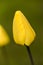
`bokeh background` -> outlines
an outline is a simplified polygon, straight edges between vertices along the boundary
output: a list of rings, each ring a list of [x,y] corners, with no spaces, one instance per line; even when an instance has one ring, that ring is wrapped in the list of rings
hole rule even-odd
[[[31,65],[31,64],[28,54],[27,50],[25,46],[22,46],[16,45],[14,41],[13,40],[12,28],[13,18],[16,10],[21,10],[30,22],[30,23],[36,32],[36,38],[34,42],[33,41],[32,45],[30,45],[31,52],[33,57],[34,63],[34,65],[43,65],[43,0],[0,0],[0,23],[6,30],[6,31],[8,34],[10,38],[10,44],[5,46],[6,47],[0,47],[0,65]]]

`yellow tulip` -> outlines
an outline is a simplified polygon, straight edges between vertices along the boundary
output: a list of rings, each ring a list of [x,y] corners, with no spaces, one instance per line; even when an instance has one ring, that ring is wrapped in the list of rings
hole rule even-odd
[[[3,27],[0,25],[0,46],[3,46],[9,43],[10,40],[9,37]]]
[[[31,45],[31,44],[33,41],[36,35],[34,30],[27,19],[26,18],[21,11],[16,11],[15,14],[13,21],[13,36],[14,40],[17,44],[24,45],[24,44],[28,46]]]

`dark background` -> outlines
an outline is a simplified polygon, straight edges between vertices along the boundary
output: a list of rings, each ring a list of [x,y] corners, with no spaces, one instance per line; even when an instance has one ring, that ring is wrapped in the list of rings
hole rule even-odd
[[[10,38],[10,44],[4,47],[0,47],[0,65],[31,65],[30,59],[29,58],[27,50],[25,46],[22,46],[16,45],[14,41],[13,40],[12,28],[13,18],[16,10],[21,10],[30,22],[33,28],[35,29],[36,33],[36,38],[34,42],[33,41],[32,45],[30,45],[31,52],[34,60],[34,64],[37,65],[43,65],[43,0],[0,0],[0,23],[6,30],[6,31],[8,34]]]

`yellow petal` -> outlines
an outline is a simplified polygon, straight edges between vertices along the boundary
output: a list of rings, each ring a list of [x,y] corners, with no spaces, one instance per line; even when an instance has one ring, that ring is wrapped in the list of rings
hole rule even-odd
[[[16,43],[22,45],[24,45],[25,39],[25,31],[24,27],[21,16],[18,12],[18,10],[15,14],[13,21],[13,37]]]
[[[26,35],[25,38],[25,43],[24,41],[25,45],[29,46],[33,41],[36,35],[34,30],[27,19],[26,18],[21,11],[18,11],[18,14],[22,16],[18,16],[22,19],[19,21],[22,21],[24,26]]]
[[[10,40],[6,32],[2,26],[0,24],[0,46],[3,46],[9,43]]]

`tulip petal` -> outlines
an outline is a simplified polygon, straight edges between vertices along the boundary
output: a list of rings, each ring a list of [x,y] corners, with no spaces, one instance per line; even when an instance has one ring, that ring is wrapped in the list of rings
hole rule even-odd
[[[2,26],[0,24],[0,46],[3,46],[9,43],[10,40],[6,32]]]
[[[29,46],[33,41],[36,35],[35,32],[29,22],[26,18],[21,11],[18,11],[18,14],[21,15],[22,20],[21,20],[23,23],[25,30],[26,35],[25,38],[25,43],[24,41],[25,45]]]
[[[16,43],[22,45],[24,45],[25,39],[25,31],[24,26],[22,20],[21,14],[18,13],[18,10],[15,14],[13,21],[13,37]]]

